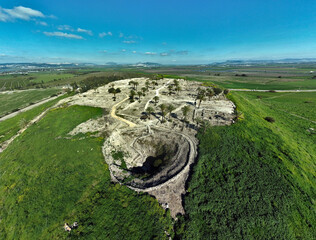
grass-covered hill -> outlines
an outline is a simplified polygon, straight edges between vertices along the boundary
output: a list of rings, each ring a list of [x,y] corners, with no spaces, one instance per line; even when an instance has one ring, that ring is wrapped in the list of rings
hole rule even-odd
[[[199,157],[188,185],[188,193],[185,197],[185,209],[188,214],[177,223],[177,234],[179,239],[313,239],[316,235],[316,221],[315,208],[316,186],[315,174],[316,166],[316,134],[309,132],[310,128],[316,129],[316,124],[309,120],[316,120],[316,95],[299,93],[290,95],[275,93],[260,93],[259,98],[257,93],[233,93],[231,97],[236,103],[241,117],[240,121],[229,127],[213,127],[201,131],[198,136],[200,141],[199,152]],[[264,118],[268,116],[275,119],[275,123],[267,122]],[[303,115],[306,108],[304,116],[309,119],[303,119],[297,116]],[[309,104],[315,106],[304,108]]]
[[[78,136],[68,139],[66,134],[82,122],[102,115],[102,109],[75,106],[61,109],[53,109],[37,124],[33,125],[12,143],[0,156],[0,220],[0,239],[64,239],[68,238],[95,239],[162,239],[166,237],[165,231],[170,232],[171,220],[169,213],[164,211],[155,199],[146,194],[137,194],[126,187],[111,183],[108,168],[104,160],[101,150],[104,138],[87,135]],[[64,231],[63,226],[65,222],[71,223],[75,221],[79,222],[79,227],[70,234]]]
[[[187,185],[188,191],[184,199],[186,215],[176,220],[173,233],[173,222],[168,211],[163,210],[155,199],[148,195],[134,192],[127,187],[111,183],[109,171],[101,151],[104,138],[89,134],[72,137],[67,135],[75,126],[89,119],[102,116],[102,109],[78,106],[52,109],[43,119],[29,128],[8,147],[0,156],[0,239],[167,239],[166,231],[177,239],[312,239],[316,234],[315,225],[316,219],[315,212],[316,182],[315,178],[316,144],[315,124],[316,118],[316,93],[281,93],[233,92],[230,96],[238,107],[239,120],[235,125],[224,127],[211,127],[202,129],[198,135],[200,141],[199,155]],[[47,103],[0,123],[0,143],[14,135],[21,127],[21,120],[29,121],[41,112],[55,104],[58,99]],[[79,227],[70,233],[64,231],[63,226],[65,222],[72,223],[79,222]],[[265,121],[266,116],[272,118],[274,122]]]

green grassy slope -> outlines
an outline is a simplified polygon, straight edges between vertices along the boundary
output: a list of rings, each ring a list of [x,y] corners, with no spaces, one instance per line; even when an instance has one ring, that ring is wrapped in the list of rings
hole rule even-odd
[[[0,122],[0,144],[9,139],[15,135],[19,130],[23,128],[25,124],[29,122],[44,111],[50,107],[54,106],[58,101],[70,95],[64,95],[52,100],[47,102],[25,112],[20,113],[14,117],[8,119],[4,121]]]
[[[61,91],[58,89],[52,88],[50,89],[33,90],[27,91],[10,93],[0,94],[0,103],[1,101],[0,110],[0,116],[4,115],[16,109],[22,108],[27,106],[31,103],[34,103],[40,101],[40,100],[48,97]]]
[[[233,98],[244,115],[245,119],[229,127],[214,127],[201,132],[198,136],[200,143],[198,160],[188,185],[188,193],[185,199],[185,209],[188,215],[177,223],[177,233],[179,239],[312,239],[316,234],[315,226],[316,222],[315,208],[316,186],[315,173],[316,147],[316,136],[305,130],[311,127],[316,127],[309,121],[294,117],[285,112],[280,111],[267,105],[251,93],[240,93],[233,93]],[[264,120],[267,115],[275,119],[276,123],[270,123]],[[279,97],[279,106],[285,108],[284,99]],[[305,102],[302,94],[299,102],[303,108]],[[316,118],[316,114],[314,111],[309,117]],[[316,100],[316,96],[310,96],[306,98]],[[289,103],[287,110],[292,110]],[[277,98],[273,99],[276,105]]]
[[[74,137],[70,139],[64,138],[75,126],[91,118],[102,116],[102,109],[75,106],[51,111],[38,123],[33,125],[9,146],[0,156],[0,217],[1,221],[0,228],[0,239],[64,239],[69,238],[78,239],[165,239],[165,230],[170,232],[171,222],[170,216],[159,206],[158,202],[148,195],[134,192],[123,186],[110,183],[110,176],[101,151],[103,139],[85,135]],[[69,234],[63,230],[64,221],[71,223],[78,220],[79,227]]]

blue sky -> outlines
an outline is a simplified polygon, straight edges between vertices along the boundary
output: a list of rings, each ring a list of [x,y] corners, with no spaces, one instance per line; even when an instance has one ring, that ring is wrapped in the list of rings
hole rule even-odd
[[[293,58],[316,58],[316,0],[310,0],[193,0],[162,0],[158,1],[148,0],[84,0],[0,0],[0,62],[89,62],[102,64],[107,62],[130,63],[149,61],[170,64],[196,64],[233,59],[270,59]]]

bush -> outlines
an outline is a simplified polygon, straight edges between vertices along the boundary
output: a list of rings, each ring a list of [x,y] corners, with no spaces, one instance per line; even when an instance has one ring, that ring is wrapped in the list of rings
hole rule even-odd
[[[265,117],[264,119],[269,122],[272,123],[276,122],[275,121],[275,119],[271,117],[267,116],[269,117]]]
[[[219,95],[222,91],[222,89],[216,87],[212,90],[214,90],[215,95]]]

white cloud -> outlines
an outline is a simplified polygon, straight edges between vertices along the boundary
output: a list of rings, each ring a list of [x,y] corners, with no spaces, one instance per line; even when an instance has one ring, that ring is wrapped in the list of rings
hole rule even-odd
[[[17,19],[20,19],[28,21],[34,18],[41,17],[39,18],[44,18],[45,16],[42,12],[29,8],[21,6],[19,6],[12,9],[10,9],[0,8],[0,19],[1,21],[5,21]]]
[[[132,51],[132,53],[136,54],[137,52],[136,51]]]
[[[133,44],[137,42],[132,40],[131,40],[129,41],[123,41],[123,43],[128,44]]]
[[[36,24],[44,26],[48,26],[48,24],[46,22],[42,21],[37,21]]]
[[[75,34],[71,34],[62,32],[42,32],[47,36],[60,37],[74,39],[84,39],[83,37]]]
[[[126,49],[122,49],[122,52],[126,52]]]
[[[90,30],[83,29],[81,28],[77,28],[77,32],[85,33],[91,36],[93,35],[92,31]]]
[[[106,36],[113,36],[112,32],[106,32],[108,33],[105,32],[101,32],[103,33],[99,33],[99,37],[102,38]]]
[[[103,51],[100,51],[100,53],[107,53],[109,51],[105,50],[101,50]]]
[[[189,52],[186,50],[177,51],[175,50],[169,50],[168,52],[164,52],[160,53],[160,56],[167,57],[165,56],[178,55],[188,55]]]
[[[9,15],[6,14],[0,6],[0,21],[5,22],[9,20],[10,19]]]
[[[146,52],[145,55],[156,55],[156,53],[154,52]]]
[[[74,31],[74,30],[71,26],[67,25],[61,25],[57,27],[58,30],[63,31]]]

